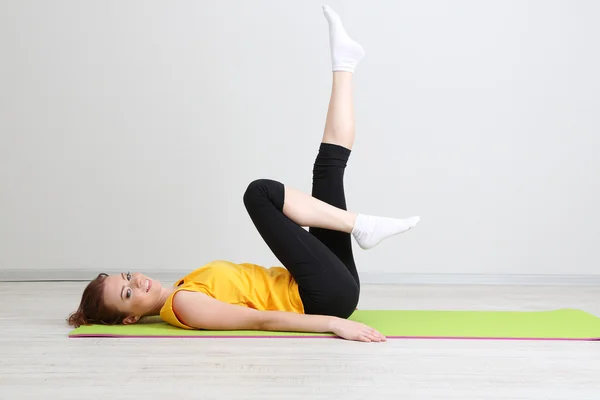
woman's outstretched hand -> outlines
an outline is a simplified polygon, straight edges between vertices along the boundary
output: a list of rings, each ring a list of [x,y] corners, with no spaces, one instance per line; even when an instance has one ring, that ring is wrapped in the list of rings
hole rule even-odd
[[[340,318],[335,318],[331,324],[331,331],[339,337],[350,340],[366,342],[381,342],[386,341],[386,337],[373,328],[370,327],[361,323]]]

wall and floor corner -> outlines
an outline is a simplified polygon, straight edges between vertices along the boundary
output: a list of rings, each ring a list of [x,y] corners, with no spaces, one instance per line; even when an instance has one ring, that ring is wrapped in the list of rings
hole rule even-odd
[[[7,1],[0,15],[0,198],[0,280],[91,279],[95,273],[133,270],[173,278],[216,258],[278,266],[245,213],[241,197],[250,180],[268,177],[310,192],[312,164],[321,138],[331,81],[327,27],[317,2],[226,1],[195,2],[92,3]],[[355,76],[357,137],[346,175],[348,206],[354,211],[397,217],[421,215],[420,226],[369,251],[355,251],[358,264],[365,283],[600,284],[598,244],[600,240],[600,163],[596,150],[600,144],[600,75],[600,56],[595,49],[600,27],[595,20],[600,4],[592,1],[388,2],[335,1],[330,4],[343,16],[348,32],[365,46],[367,54]]]

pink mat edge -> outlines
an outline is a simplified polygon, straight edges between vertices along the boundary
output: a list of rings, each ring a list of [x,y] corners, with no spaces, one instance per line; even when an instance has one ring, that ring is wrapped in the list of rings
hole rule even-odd
[[[239,336],[235,335],[207,336],[167,336],[169,335],[155,336],[125,335],[99,334],[75,334],[67,336],[70,338],[156,338],[169,338],[182,339],[193,338],[216,339],[224,338],[231,339],[233,338],[246,339],[300,339],[308,338],[313,339],[342,339],[338,337],[329,335],[313,335],[309,336],[295,335],[285,335],[259,336],[243,335]],[[389,339],[426,339],[449,340],[509,340],[532,341],[600,341],[600,338],[518,338],[496,337],[457,337],[449,336],[445,337],[441,336],[385,336]]]

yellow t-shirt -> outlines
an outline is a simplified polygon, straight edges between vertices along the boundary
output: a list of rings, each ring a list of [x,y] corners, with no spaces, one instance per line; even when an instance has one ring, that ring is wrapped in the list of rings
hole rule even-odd
[[[239,305],[260,310],[268,310],[289,311],[299,313],[304,313],[304,308],[298,290],[298,285],[287,269],[280,267],[267,268],[249,263],[237,264],[222,260],[217,260],[197,269],[175,283],[176,290],[168,297],[160,312],[161,319],[170,324],[181,328],[194,329],[179,321],[173,309],[173,299],[175,294],[181,290],[200,292],[226,303]]]

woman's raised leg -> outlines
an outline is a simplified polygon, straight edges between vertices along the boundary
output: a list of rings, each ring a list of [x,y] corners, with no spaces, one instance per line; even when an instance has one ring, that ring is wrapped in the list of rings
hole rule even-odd
[[[312,197],[287,186],[285,188],[285,203],[283,207],[283,213],[299,225],[311,227],[310,232],[326,245],[347,267],[358,282],[358,278],[352,252],[350,232],[362,248],[371,248],[387,237],[406,231],[416,225],[418,218],[414,218],[405,220],[370,216],[347,212],[343,179],[346,165],[353,145],[355,133],[353,98],[352,94],[353,74],[356,67],[365,54],[364,50],[359,44],[349,37],[338,15],[329,6],[323,6],[323,12],[328,22],[333,76],[333,83],[322,142],[313,169],[313,178]]]
[[[355,126],[353,96],[353,73],[345,71],[334,71],[332,89],[322,141],[313,168],[312,196],[339,209],[347,210],[344,186],[344,174],[354,141],[355,133]],[[327,246],[344,263],[358,284],[359,278],[352,250],[350,230],[332,230],[315,227],[311,227],[310,232]],[[356,220],[356,214],[352,214],[353,218],[353,227]]]
[[[343,210],[347,210],[343,181],[345,169],[353,146],[355,134],[355,122],[353,98],[353,74],[356,67],[365,54],[362,46],[350,38],[343,25],[339,16],[328,6],[323,6],[323,11],[328,23],[333,75],[332,87],[326,121],[321,145],[313,169],[313,177],[312,196],[326,203]],[[352,251],[350,230],[332,230],[315,227],[311,227],[310,232],[327,246],[343,262],[358,284],[359,279]],[[356,220],[356,215],[352,213],[353,217],[353,226]]]
[[[313,169],[313,179],[312,196],[332,206],[342,210],[347,210],[343,181],[345,169],[354,143],[355,133],[355,119],[353,97],[353,75],[357,65],[365,55],[364,49],[348,35],[340,18],[329,6],[323,6],[323,12],[328,22],[333,76],[333,83],[322,142]],[[325,244],[346,265],[358,284],[358,276],[352,252],[350,232],[362,248],[371,248],[385,238],[407,230],[418,224],[419,218],[415,217],[405,220],[368,216],[361,214],[351,214],[353,229],[334,229],[324,228],[318,224],[311,226],[310,232]]]

